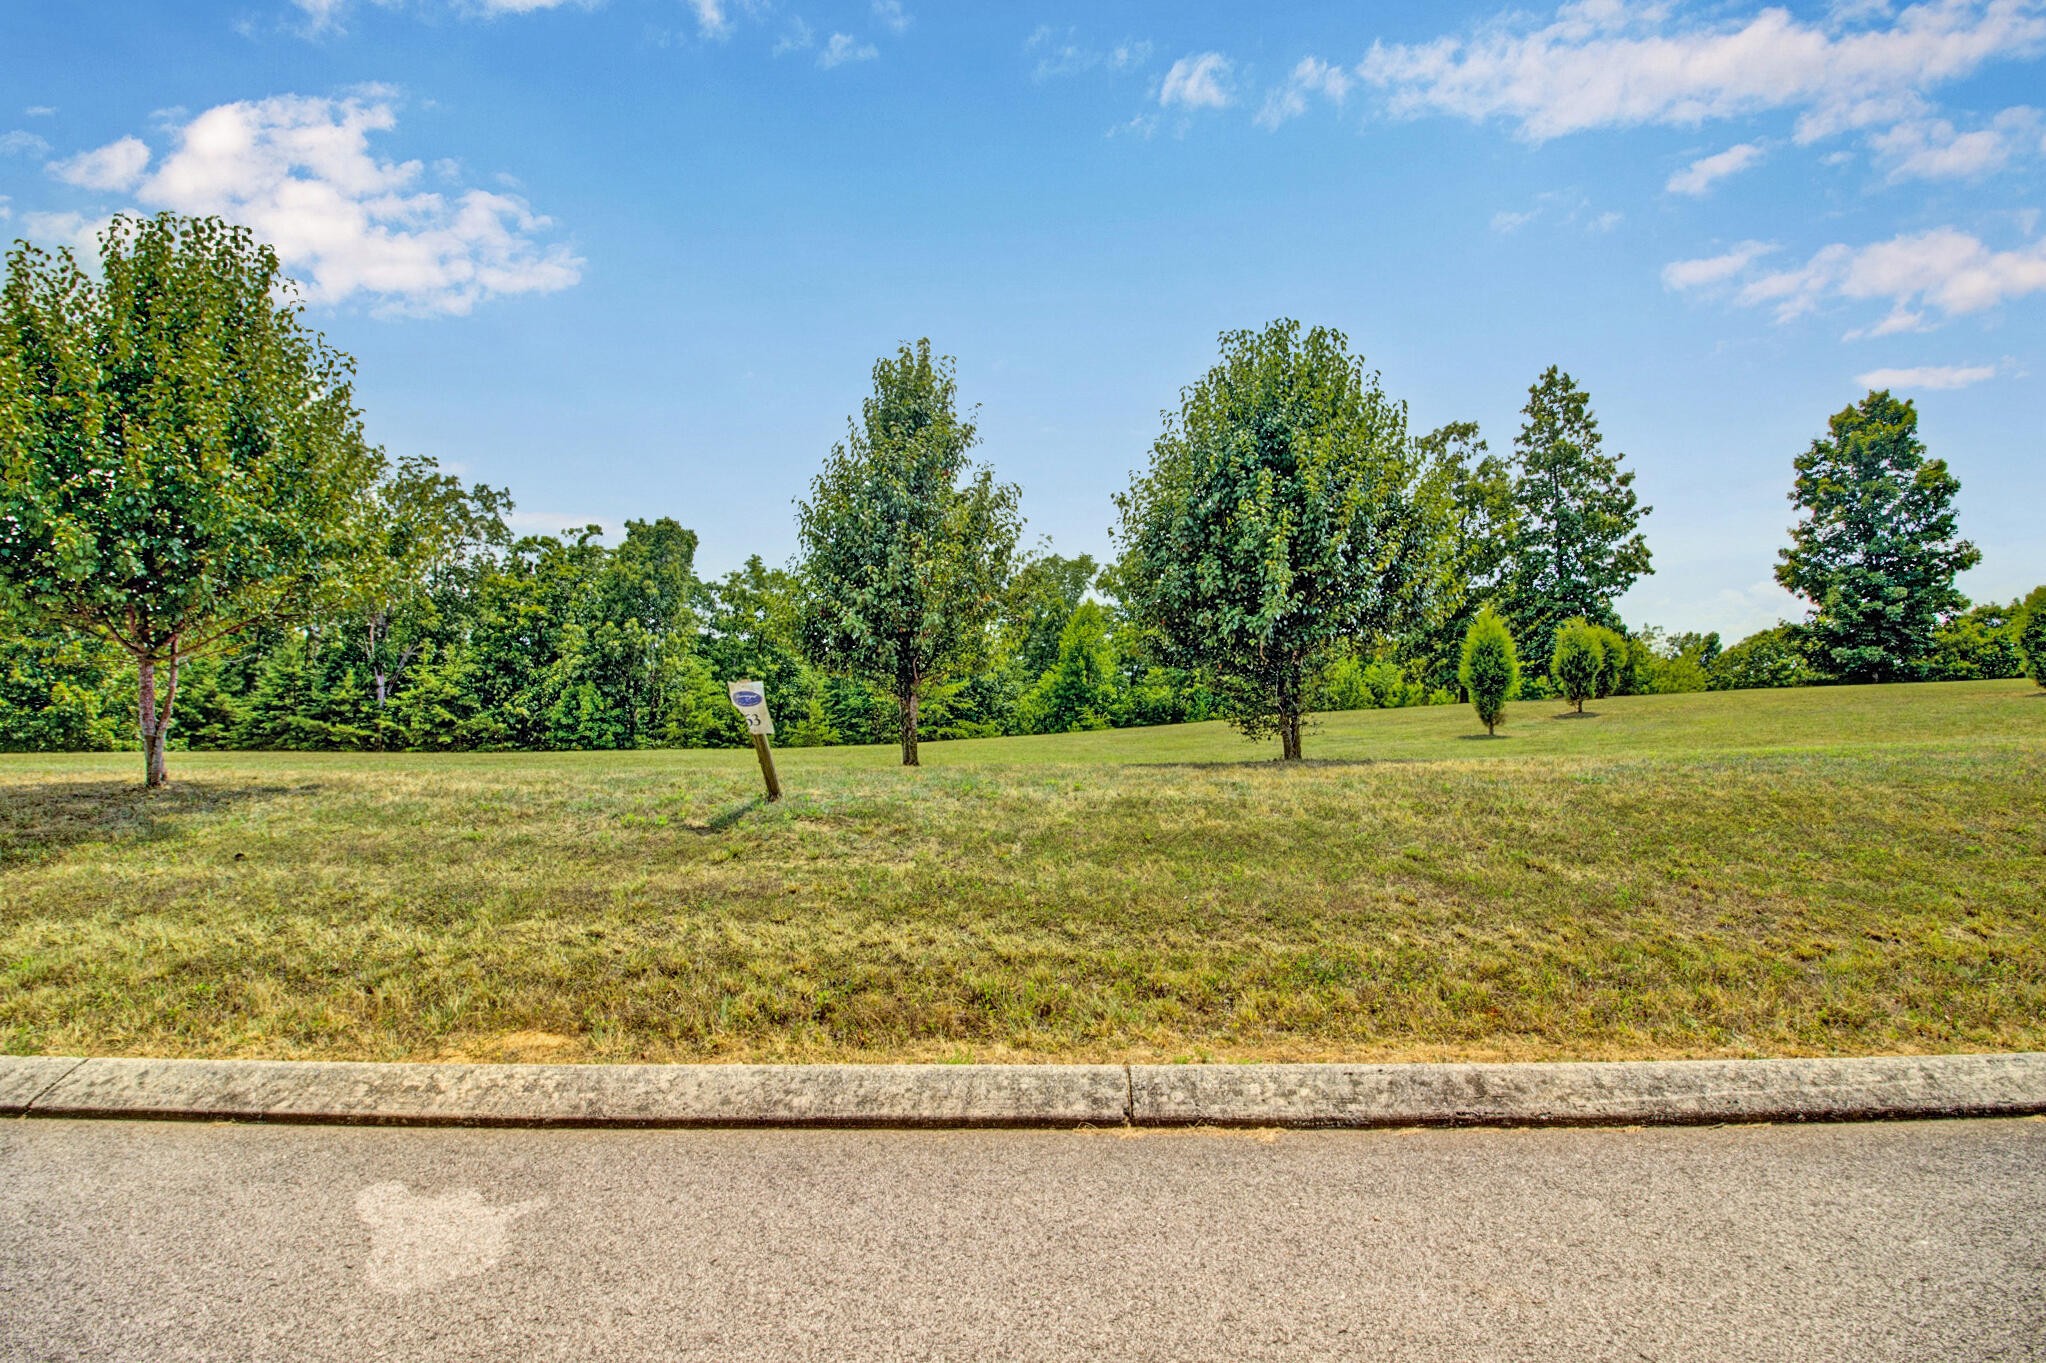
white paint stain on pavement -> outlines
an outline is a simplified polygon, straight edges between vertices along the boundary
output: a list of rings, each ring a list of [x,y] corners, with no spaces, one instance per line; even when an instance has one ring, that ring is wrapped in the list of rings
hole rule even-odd
[[[488,1206],[476,1189],[460,1189],[437,1195],[414,1194],[400,1181],[365,1186],[356,1198],[357,1213],[369,1227],[373,1238],[366,1272],[371,1287],[389,1293],[406,1293],[438,1287],[452,1280],[488,1271],[506,1254],[512,1221],[548,1205],[544,1197],[499,1207]]]

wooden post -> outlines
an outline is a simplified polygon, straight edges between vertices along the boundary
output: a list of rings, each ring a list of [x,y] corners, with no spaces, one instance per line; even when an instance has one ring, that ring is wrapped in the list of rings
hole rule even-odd
[[[755,733],[751,738],[762,770],[769,802],[779,801],[782,794],[768,739],[764,733]]]

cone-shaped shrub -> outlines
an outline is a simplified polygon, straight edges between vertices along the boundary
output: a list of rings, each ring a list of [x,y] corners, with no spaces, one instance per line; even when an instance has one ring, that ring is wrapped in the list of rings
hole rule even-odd
[[[2025,662],[2028,675],[2042,687],[2046,687],[2046,584],[2035,588],[2025,599],[2022,609],[2023,613],[2018,625],[2018,645]]]
[[[1503,717],[1505,703],[1517,682],[1519,669],[1514,641],[1506,626],[1487,605],[1470,625],[1463,645],[1458,676],[1480,719],[1492,734]]]
[[[1599,678],[1605,664],[1605,649],[1597,628],[1580,617],[1568,621],[1559,629],[1551,662],[1551,677],[1557,689],[1582,713],[1585,700],[1595,696]]]

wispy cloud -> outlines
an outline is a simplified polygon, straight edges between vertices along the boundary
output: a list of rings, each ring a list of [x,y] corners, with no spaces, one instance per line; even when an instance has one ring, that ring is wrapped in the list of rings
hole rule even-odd
[[[1982,366],[1929,366],[1876,369],[1857,376],[1855,381],[1858,386],[1868,389],[1906,389],[1949,390],[1970,386],[1995,378],[2000,371],[1996,365]]]
[[[34,133],[23,130],[13,130],[0,135],[0,156],[10,156],[21,155],[39,157],[47,154],[51,149],[51,144],[44,138]]]
[[[818,66],[828,69],[849,63],[871,60],[879,55],[877,47],[870,42],[863,42],[852,35],[836,31],[828,39],[818,57]]]
[[[1703,288],[1724,283],[1742,274],[1756,261],[1777,249],[1774,244],[1753,240],[1740,243],[1727,252],[1709,257],[1672,262],[1662,270],[1662,279],[1666,287],[1679,291]]]
[[[872,12],[876,20],[892,32],[899,34],[906,32],[911,25],[912,19],[900,0],[872,0]]]
[[[1677,22],[1672,5],[1608,0],[1574,0],[1537,28],[1517,18],[1491,23],[1467,35],[1417,44],[1374,44],[1357,69],[1363,81],[1384,91],[1391,112],[1406,116],[1441,114],[1475,120],[1502,119],[1537,141],[1589,129],[1659,124],[1686,126],[1773,109],[1802,109],[1801,138],[1898,121],[1922,110],[1925,91],[1970,75],[1992,60],[2031,56],[2046,48],[2046,17],[2036,0],[1936,0],[1912,6],[1881,27],[1858,27],[1839,17],[1813,24],[1775,7],[1725,22]]]
[[[1076,29],[1041,25],[1025,40],[1024,53],[1033,61],[1032,78],[1041,81],[1098,70],[1125,72],[1137,69],[1149,61],[1153,50],[1150,41],[1129,39],[1109,46],[1094,46],[1082,40]]]
[[[1791,321],[1831,301],[1887,303],[1888,315],[1873,327],[1848,333],[1849,339],[1923,329],[1927,308],[1949,317],[1982,312],[2012,299],[2046,290],[2046,240],[2035,240],[2015,249],[1995,250],[1973,235],[1950,226],[1865,245],[1828,244],[1799,266],[1757,274],[1751,268],[1770,248],[1751,241],[1720,257],[1676,262],[1665,268],[1662,278],[1669,287],[1682,291],[1742,279],[1734,300],[1741,305],[1771,307],[1778,321]]]
[[[1234,65],[1222,54],[1210,51],[1179,58],[1169,70],[1160,89],[1158,104],[1166,108],[1219,109],[1234,102],[1230,84]]]
[[[1759,162],[1766,155],[1761,145],[1751,142],[1736,145],[1721,152],[1698,159],[1683,170],[1672,175],[1665,185],[1668,192],[1696,196],[1705,194],[1712,185]]]
[[[106,145],[48,165],[47,170],[62,181],[79,187],[107,191],[125,191],[133,189],[143,175],[151,156],[149,146],[131,135]]]
[[[1274,130],[1285,122],[1306,112],[1310,98],[1319,96],[1338,106],[1343,104],[1353,85],[1352,77],[1342,68],[1313,57],[1308,57],[1299,62],[1290,73],[1286,82],[1269,93],[1255,120],[1259,126]]]
[[[2041,117],[2037,109],[2019,105],[1999,113],[1987,126],[1963,132],[1945,117],[1908,120],[1870,137],[1870,147],[1890,168],[1890,179],[1974,179],[2002,169],[2018,157],[2037,154],[2041,149]]]

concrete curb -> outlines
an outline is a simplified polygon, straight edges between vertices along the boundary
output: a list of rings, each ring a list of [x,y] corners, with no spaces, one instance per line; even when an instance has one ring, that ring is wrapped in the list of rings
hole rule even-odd
[[[205,1122],[305,1122],[367,1126],[888,1126],[896,1128],[972,1128],[980,1126],[1269,1126],[1340,1129],[1385,1126],[1699,1126],[1728,1122],[1859,1122],[1876,1118],[2046,1114],[2046,1053],[1990,1056],[1887,1056],[1865,1060],[1638,1060],[1597,1064],[414,1064],[349,1064],[311,1060],[81,1060],[59,1056],[0,1056],[0,1114],[12,1117],[147,1117]]]
[[[378,1125],[585,1127],[889,1127],[1258,1126],[1297,1127],[1659,1125],[1862,1120],[2046,1113],[2046,1053],[1877,1058],[1528,1064],[1280,1065],[481,1065],[0,1057],[0,1116],[168,1119]]]

